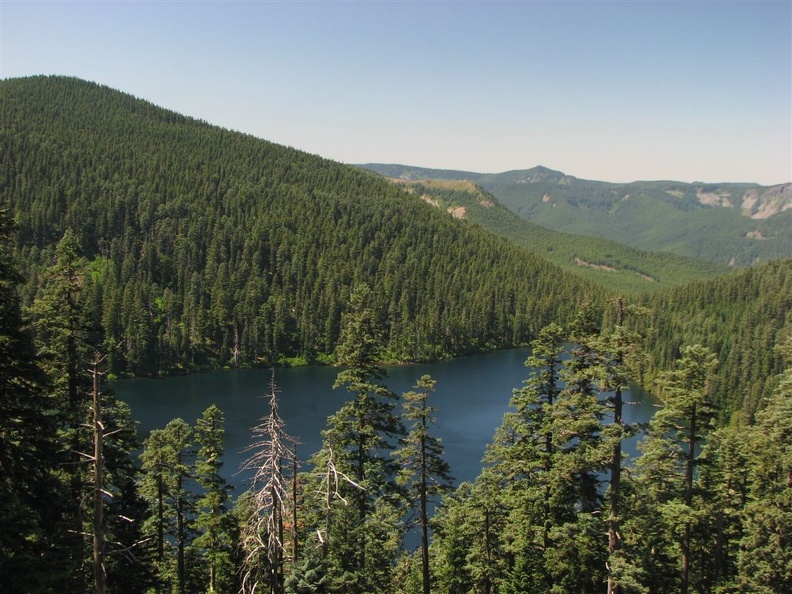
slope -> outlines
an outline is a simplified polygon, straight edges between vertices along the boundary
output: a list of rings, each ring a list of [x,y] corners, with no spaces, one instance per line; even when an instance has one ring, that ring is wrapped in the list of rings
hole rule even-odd
[[[509,210],[541,226],[570,233],[613,239],[641,250],[670,252],[720,264],[740,267],[792,256],[792,184],[764,187],[753,184],[712,184],[659,181],[619,184],[579,179],[544,167],[493,174],[423,169],[409,166],[369,164],[365,167],[383,174],[404,179],[467,179],[475,182],[491,193]]]
[[[727,272],[727,267],[666,253],[643,252],[619,243],[599,238],[568,234],[541,227],[517,216],[502,206],[493,196],[471,181],[430,180],[414,181],[390,178],[393,182],[403,186],[426,201],[458,218],[481,226],[526,248],[571,272],[616,291],[627,293],[634,293],[661,290],[674,285],[712,277]]]
[[[650,375],[660,370],[670,368],[682,345],[701,344],[710,347],[718,355],[719,363],[718,379],[712,389],[724,419],[735,413],[751,418],[755,412],[763,408],[777,383],[784,366],[782,354],[776,347],[792,334],[792,258],[735,271],[714,279],[692,283],[646,297],[642,300],[653,313],[649,343],[652,358]]]
[[[430,359],[524,343],[551,319],[568,320],[581,298],[601,299],[601,290],[490,234],[454,220],[374,174],[191,119],[105,87],[71,78],[37,77],[0,82],[0,200],[11,208],[18,225],[18,257],[29,281],[22,294],[27,305],[35,299],[43,272],[53,261],[54,246],[70,227],[81,244],[89,316],[101,329],[113,371],[149,375],[217,366],[271,364],[295,356],[307,361],[323,360],[333,351],[351,285],[362,282],[373,286],[375,305],[392,360]]]

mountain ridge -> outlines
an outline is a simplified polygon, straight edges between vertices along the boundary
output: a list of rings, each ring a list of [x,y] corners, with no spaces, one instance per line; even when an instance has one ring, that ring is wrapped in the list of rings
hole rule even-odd
[[[516,181],[519,176],[531,181],[547,181],[552,179],[594,183],[615,186],[626,186],[636,184],[660,184],[685,185],[701,187],[724,187],[733,186],[740,187],[777,188],[792,185],[792,181],[767,185],[754,182],[707,182],[699,181],[687,182],[670,179],[639,179],[626,182],[616,182],[578,177],[543,165],[537,165],[527,168],[505,170],[501,172],[482,172],[460,169],[450,169],[423,167],[396,163],[381,163],[367,162],[354,165],[358,167],[375,171],[395,178],[407,180],[433,179],[466,180],[473,181],[477,180],[506,179],[512,178]]]
[[[586,302],[607,327],[615,322],[602,312],[618,294],[566,272],[543,257],[443,211],[386,181],[381,175],[182,116],[106,87],[67,77],[0,80],[0,208],[8,208],[16,223],[14,256],[27,282],[18,288],[23,307],[30,308],[54,280],[56,250],[71,253],[68,268],[80,274],[82,315],[108,355],[109,372],[161,376],[215,368],[331,362],[352,288],[368,283],[387,361],[433,360],[528,343],[547,323],[570,324]],[[724,365],[712,392],[719,402],[759,406],[772,389],[781,361],[771,346],[789,332],[792,285],[790,260],[766,264],[639,297],[653,312],[646,347],[652,352],[645,379],[674,364],[681,345],[698,343],[714,348]],[[481,213],[494,213],[499,207],[475,193]]]
[[[633,182],[625,184],[584,180],[543,166],[492,174],[447,170],[437,170],[401,165],[370,164],[360,166],[390,177],[415,181],[421,179],[468,179],[480,185],[514,213],[544,227],[569,233],[613,239],[642,250],[671,252],[684,256],[739,267],[792,256],[792,183],[764,186],[752,183],[696,184],[672,181]]]
[[[406,188],[426,202],[458,219],[469,221],[528,249],[562,268],[613,290],[631,293],[662,290],[674,285],[714,277],[729,271],[728,267],[667,253],[645,252],[611,240],[570,234],[540,226],[518,216],[501,205],[495,197],[473,181],[467,180],[409,180],[388,178],[394,183]]]

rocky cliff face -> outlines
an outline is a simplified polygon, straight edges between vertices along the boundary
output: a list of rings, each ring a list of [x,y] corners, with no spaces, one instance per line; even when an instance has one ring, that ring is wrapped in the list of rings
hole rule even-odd
[[[741,206],[743,214],[754,219],[766,219],[772,216],[792,208],[792,183],[764,188],[749,189],[742,196]]]

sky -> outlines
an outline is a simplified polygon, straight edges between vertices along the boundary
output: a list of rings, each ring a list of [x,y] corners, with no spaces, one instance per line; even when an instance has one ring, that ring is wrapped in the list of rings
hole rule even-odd
[[[493,173],[542,165],[581,178],[617,182],[665,179],[692,182],[750,182],[770,185],[792,181],[792,0],[770,1],[322,1],[0,1],[0,79],[46,74],[74,76],[109,86],[186,115],[346,163],[392,163]]]

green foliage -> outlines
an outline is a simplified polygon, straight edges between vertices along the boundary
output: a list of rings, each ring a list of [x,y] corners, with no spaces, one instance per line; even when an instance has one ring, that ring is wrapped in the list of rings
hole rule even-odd
[[[777,375],[783,370],[783,359],[774,348],[792,328],[792,260],[784,260],[740,271],[712,280],[693,283],[646,298],[642,302],[652,313],[652,320],[640,320],[640,326],[651,328],[647,350],[650,356],[645,380],[647,384],[662,370],[671,368],[680,354],[682,344],[699,344],[710,349],[720,362],[719,371],[712,384],[712,400],[721,412],[722,422],[735,415],[752,417],[774,390]]]
[[[564,321],[584,294],[596,298],[599,290],[485,231],[455,221],[374,174],[183,117],[98,85],[57,76],[0,81],[0,166],[0,200],[9,203],[18,225],[16,254],[29,281],[21,294],[26,305],[40,294],[39,274],[51,262],[54,244],[68,232],[91,268],[91,318],[99,322],[111,355],[111,372],[156,375],[210,367],[262,365],[298,357],[311,364],[334,350],[340,336],[341,316],[353,286],[361,281],[372,288],[372,308],[383,333],[383,352],[394,361],[426,360],[522,344],[554,316]]]
[[[397,182],[402,186],[433,204],[510,241],[544,258],[563,269],[612,290],[631,293],[660,291],[674,285],[715,276],[727,272],[728,267],[669,253],[642,251],[608,239],[568,233],[543,227],[518,216],[499,203],[497,198],[472,182],[423,180],[419,182]]]
[[[402,442],[403,446],[393,454],[400,466],[399,480],[406,488],[408,501],[411,508],[411,513],[416,515],[416,519],[408,523],[408,527],[414,523],[420,528],[421,544],[421,571],[422,591],[427,594],[431,591],[431,580],[429,562],[429,513],[428,506],[438,495],[449,492],[452,486],[451,468],[444,458],[444,449],[440,440],[429,432],[430,426],[435,423],[434,410],[428,403],[430,392],[434,390],[436,381],[428,375],[424,375],[418,381],[415,387],[416,391],[410,391],[403,394],[404,400],[402,418],[412,425]]]
[[[346,367],[338,375],[334,387],[346,387],[352,397],[335,414],[328,418],[328,428],[322,432],[323,449],[314,456],[313,464],[324,477],[321,504],[326,507],[324,529],[331,592],[365,592],[375,588],[375,584],[389,584],[394,561],[400,544],[401,491],[396,482],[397,466],[391,454],[397,442],[404,434],[404,427],[394,412],[396,395],[378,381],[385,377],[385,371],[376,365],[381,350],[380,333],[371,304],[372,290],[360,283],[351,292],[348,311],[343,315],[343,327],[337,353],[338,362]]]
[[[624,592],[785,592],[792,578],[790,555],[790,375],[776,346],[792,331],[792,260],[780,261],[642,296],[652,318],[605,306],[610,294],[471,224],[454,219],[376,176],[174,114],[96,85],[59,77],[0,81],[0,197],[12,210],[0,214],[0,589],[87,592],[84,500],[91,487],[78,452],[88,452],[86,362],[96,350],[109,349],[111,372],[149,375],[229,365],[339,363],[337,383],[351,398],[329,420],[311,472],[292,479],[294,514],[276,531],[254,527],[258,536],[294,530],[293,559],[282,549],[272,587],[293,592],[417,592],[419,566],[401,551],[410,492],[430,498],[448,478],[440,444],[430,438],[432,378],[423,378],[406,397],[407,438],[379,362],[435,358],[531,342],[530,373],[493,439],[481,477],[444,497],[434,518],[430,564],[438,592],[600,592],[607,578]],[[193,428],[179,418],[147,437],[140,474],[128,455],[138,447],[128,408],[105,393],[105,504],[108,582],[120,593],[168,586],[171,591],[235,591],[239,527],[230,520],[228,487],[222,479],[222,413],[211,406]],[[620,394],[631,381],[659,378],[664,402],[633,472],[621,474],[621,440],[633,431],[619,418]],[[598,241],[579,244],[595,263],[614,263],[671,284],[698,268],[687,262],[646,257]],[[482,225],[497,224],[504,235],[526,227],[506,220],[484,192],[463,185],[413,188],[444,205],[468,204]],[[574,208],[628,210],[652,192],[664,192],[666,204],[689,190],[657,184],[632,188],[636,199],[612,203],[613,187],[583,198],[564,194]],[[565,238],[536,232],[532,240],[551,241],[554,256],[573,254]],[[536,170],[529,185],[553,193],[554,171]],[[241,497],[233,518],[249,517],[251,497]],[[623,538],[623,546],[611,546],[605,532]],[[699,208],[683,199],[692,222]],[[296,536],[312,535],[299,549]]]
[[[31,337],[23,329],[17,286],[20,280],[10,249],[13,227],[6,210],[0,210],[0,565],[3,575],[3,587],[13,591],[42,592],[56,590],[69,566],[61,531],[53,531],[53,526],[60,526],[59,517],[67,506],[68,492],[56,474],[66,458],[63,446],[57,439],[54,399],[47,391],[46,379],[38,366]]]
[[[327,594],[329,591],[327,585],[327,569],[326,564],[318,549],[313,547],[309,547],[299,563],[295,564],[285,582],[285,592],[288,594]]]
[[[780,210],[789,204],[790,184],[763,188],[755,184],[709,184],[668,181],[639,181],[623,184],[584,180],[542,167],[492,174],[412,168],[403,166],[370,164],[365,167],[392,177],[411,180],[470,180],[478,184],[512,212],[543,227],[572,234],[616,240],[640,250],[671,252],[678,255],[711,261],[720,265],[745,266],[792,257],[792,243],[788,240],[792,212]]]
[[[788,591],[792,580],[792,548],[789,540],[792,533],[792,427],[792,339],[788,338],[779,348],[787,363],[787,367],[777,388],[763,410],[757,414],[757,424],[751,428],[747,454],[749,474],[748,479],[748,495],[743,512],[743,532],[737,556],[738,572],[735,580],[740,590],[756,592],[762,594],[774,594]]]
[[[193,446],[193,429],[183,419],[177,418],[169,422],[164,429],[153,430],[144,443],[144,449],[141,455],[142,468],[144,472],[140,488],[142,496],[149,502],[152,512],[149,524],[150,534],[157,544],[157,562],[160,576],[173,590],[182,594],[187,591],[187,549],[192,539],[189,525],[194,513],[194,497],[188,486],[188,478],[191,473],[190,457]]]
[[[682,348],[682,355],[674,369],[663,374],[659,382],[662,406],[652,419],[647,436],[640,446],[642,453],[636,464],[638,496],[644,500],[639,503],[647,516],[635,515],[633,520],[644,525],[635,532],[636,541],[630,545],[646,547],[645,551],[639,554],[645,561],[641,569],[647,576],[647,583],[667,583],[672,591],[688,592],[702,581],[703,569],[694,562],[695,551],[708,548],[698,538],[707,533],[702,512],[711,495],[701,490],[697,469],[700,464],[701,444],[714,429],[715,416],[710,397],[710,386],[717,364],[714,353],[699,345]],[[681,558],[681,571],[674,571],[667,560]]]
[[[230,492],[232,488],[220,474],[224,452],[223,442],[224,432],[224,416],[218,407],[211,404],[197,421],[195,428],[195,438],[199,446],[195,467],[195,479],[204,492],[196,503],[198,513],[194,521],[195,528],[199,534],[192,543],[195,548],[201,551],[208,567],[207,592],[231,592],[234,582],[233,577],[235,570],[232,564],[232,552],[235,544],[232,540],[233,528],[233,519],[230,513]]]

